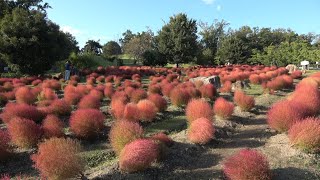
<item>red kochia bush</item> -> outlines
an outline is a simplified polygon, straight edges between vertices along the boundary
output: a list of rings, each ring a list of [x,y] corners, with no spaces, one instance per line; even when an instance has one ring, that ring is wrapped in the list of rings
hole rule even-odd
[[[292,102],[285,100],[276,103],[272,105],[267,114],[267,121],[270,127],[280,132],[284,132],[288,131],[290,127],[300,119],[304,117],[305,113],[299,104],[295,104]]]
[[[214,113],[218,116],[223,119],[227,119],[228,118],[232,115],[234,108],[234,107],[233,103],[229,102],[223,98],[221,97],[219,98],[215,101],[215,103],[213,109]]]
[[[51,103],[50,108],[52,109],[52,113],[58,115],[69,115],[71,113],[72,109],[70,105],[71,104],[68,104],[65,100],[61,99],[57,99],[55,100]]]
[[[77,137],[85,139],[92,139],[96,137],[102,130],[104,127],[104,121],[105,117],[103,113],[101,111],[94,109],[79,109],[72,114],[70,118],[70,129]]]
[[[5,106],[4,110],[0,116],[3,122],[8,123],[9,123],[11,119],[15,117],[19,117],[28,119],[32,120],[36,122],[40,122],[44,117],[44,116],[36,107],[29,105],[25,104],[21,104],[9,103]]]
[[[167,107],[167,102],[161,95],[157,94],[151,94],[148,96],[148,100],[152,101],[156,106],[160,112],[165,111]]]
[[[248,111],[252,109],[254,107],[255,103],[254,97],[245,95],[245,93],[241,91],[237,90],[236,92],[235,90],[234,97],[234,102],[239,106],[242,111]]]
[[[174,141],[168,136],[162,132],[155,134],[151,137],[151,139],[159,141],[169,147],[173,145]]]
[[[185,89],[179,88],[181,87],[177,87],[172,90],[171,89],[170,95],[170,99],[172,104],[176,106],[182,106],[188,103],[188,102],[190,98],[190,96],[187,90]]]
[[[139,115],[140,113],[137,105],[133,103],[128,103],[127,105],[126,103],[123,114],[123,118],[130,121],[139,121],[140,115]]]
[[[187,136],[189,140],[190,141],[194,143],[201,144],[205,144],[209,142],[214,136],[215,130],[211,120],[210,120],[206,118],[198,118],[192,122],[188,130],[188,134]]]
[[[36,96],[32,93],[31,89],[25,86],[23,87],[18,88],[16,92],[15,93],[16,98],[17,102],[17,103],[21,103],[32,104],[36,101]]]
[[[112,95],[113,95],[114,91],[113,87],[111,83],[106,83],[106,85],[104,91],[104,96],[110,99],[111,99]]]
[[[261,81],[259,75],[255,74],[253,74],[249,76],[250,83],[255,84],[260,84]]]
[[[125,145],[131,142],[136,139],[141,138],[143,135],[143,130],[141,126],[137,123],[124,120],[119,120],[112,125],[109,136],[111,145],[114,152],[118,155],[119,155]]]
[[[300,105],[308,110],[308,114],[309,116],[313,116],[317,115],[320,111],[319,106],[320,108],[320,93],[318,89],[311,86],[302,86],[294,92],[294,98],[295,99],[291,100],[298,104],[300,104]]]
[[[84,169],[84,162],[81,158],[79,154],[81,151],[81,147],[80,143],[74,140],[61,138],[52,138],[40,144],[37,154],[32,155],[31,158],[34,163],[34,167],[40,171],[40,175],[51,180],[58,179],[65,179],[74,178],[79,175]]]
[[[221,90],[219,91],[223,93],[227,93],[231,92],[232,88],[232,82],[230,81],[226,81],[223,85],[219,90]]]
[[[205,101],[201,99],[192,99],[188,104],[186,108],[186,117],[189,123],[193,123],[191,122],[199,118],[206,118],[210,120],[212,119],[213,113],[212,109],[210,105],[210,104]]]
[[[27,148],[34,147],[38,142],[39,141],[42,134],[40,127],[35,122],[31,120],[25,119],[18,117],[16,117],[12,119],[8,125],[8,130],[14,144],[22,148]]]
[[[212,100],[213,100],[217,94],[216,87],[215,89],[214,85],[210,84],[207,84],[200,87],[201,96],[204,98],[208,98]]]
[[[68,104],[72,105],[76,105],[80,101],[82,96],[80,96],[82,95],[74,92],[71,92],[66,94],[65,92],[64,99]]]
[[[158,111],[157,107],[155,105],[152,101],[148,100],[140,100],[137,105],[139,112],[140,120],[143,121],[151,122],[156,116]]]
[[[271,173],[267,159],[264,155],[255,150],[244,149],[230,157],[225,161],[223,167],[223,171],[227,178],[231,180],[250,180],[248,179],[255,180],[270,180],[271,178]]]
[[[152,162],[156,161],[159,155],[159,148],[158,144],[151,140],[147,139],[138,139],[126,145],[120,155],[119,160],[119,166],[121,171],[130,172],[134,172],[143,170],[151,166]]]
[[[57,137],[62,137],[64,136],[64,132],[63,131],[64,125],[63,123],[57,116],[53,115],[49,115],[43,120],[42,124],[42,128],[44,133],[44,137],[46,138]]]
[[[291,127],[288,133],[289,139],[291,144],[300,149],[307,152],[316,153],[320,152],[320,119],[318,118],[309,118],[305,119],[301,120],[303,121],[298,122]]]
[[[117,119],[122,119],[124,116],[125,107],[126,105],[124,101],[120,99],[115,99],[111,101],[111,114]]]
[[[99,109],[101,104],[100,101],[100,99],[94,96],[88,95],[87,95],[83,97],[80,101],[78,105],[78,108],[81,109],[85,109],[90,108],[95,109]]]
[[[7,159],[8,156],[10,152],[9,148],[10,138],[9,133],[7,131],[3,130],[0,129],[0,163],[3,160]]]
[[[147,98],[147,94],[145,90],[141,89],[137,89],[133,91],[131,95],[131,99],[130,97],[131,102],[138,103],[140,100],[145,99]]]

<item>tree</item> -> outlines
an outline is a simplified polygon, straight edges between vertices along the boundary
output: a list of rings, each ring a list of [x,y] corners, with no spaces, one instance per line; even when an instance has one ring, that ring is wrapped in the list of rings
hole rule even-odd
[[[111,58],[112,59],[118,55],[120,55],[122,51],[121,52],[121,48],[120,46],[117,42],[113,41],[111,41],[107,42],[102,48],[104,58],[105,57],[109,59]]]
[[[131,55],[134,59],[134,63],[135,65],[138,60],[142,60],[143,56],[143,54],[147,51],[152,49],[153,47],[153,40],[154,35],[152,31],[150,30],[146,31],[141,32],[143,33],[139,33],[128,42],[125,44],[124,48],[124,52],[127,54]]]
[[[82,50],[83,53],[85,53],[99,55],[101,54],[101,49],[102,47],[99,42],[100,41],[88,40]]]
[[[135,34],[133,34],[131,30],[127,29],[129,30],[126,30],[126,32],[122,33],[123,38],[119,39],[119,43],[120,42],[122,47],[126,46],[124,45],[126,44],[137,35]]]
[[[208,25],[208,23],[200,22],[199,25],[201,29],[199,33],[201,36],[202,37],[201,42],[202,48],[202,59],[203,57],[205,62],[212,60],[211,61],[212,64],[216,54],[219,47],[221,38],[224,36],[224,28],[230,24],[228,23],[223,20],[219,22],[220,21],[215,20],[214,24]]]
[[[48,20],[45,12],[34,9],[22,8],[16,6],[12,11],[8,11],[0,20],[0,59],[2,59],[10,66],[17,71],[29,74],[40,74],[50,69],[53,64],[57,61],[62,60],[67,58],[74,47],[75,43],[70,41],[70,35],[67,35],[59,30],[59,26]],[[25,2],[21,0],[13,2]],[[25,1],[28,2],[36,2],[34,1]],[[26,6],[28,6],[27,2]]]
[[[143,65],[150,66],[163,66],[167,64],[167,62],[165,60],[157,50],[148,50],[144,52],[143,57]]]
[[[198,52],[197,37],[197,28],[196,21],[192,19],[188,19],[187,14],[178,14],[170,18],[170,22],[163,26],[158,36],[158,44],[157,44],[159,51],[164,57],[167,61],[175,63],[178,67],[179,63],[187,63],[193,60],[196,56]]]

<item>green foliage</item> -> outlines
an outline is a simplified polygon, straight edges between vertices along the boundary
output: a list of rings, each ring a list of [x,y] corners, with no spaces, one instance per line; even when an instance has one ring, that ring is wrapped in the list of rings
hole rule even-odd
[[[122,51],[120,46],[117,42],[113,41],[111,41],[107,42],[102,48],[103,54],[103,56],[109,60],[110,58],[113,61],[117,56],[121,54]]]
[[[161,55],[158,51],[154,50],[148,50],[144,52],[143,57],[143,65],[150,66],[158,66],[156,65],[163,66],[167,64],[167,63],[164,58],[163,59]]]
[[[91,54],[100,55],[101,53],[101,49],[102,47],[98,41],[90,40],[88,40],[85,45],[81,51],[86,54]]]
[[[48,7],[48,4],[41,5],[41,0],[19,0],[17,1],[5,1],[0,4],[1,11],[0,20],[0,58],[11,67],[14,71],[33,75],[40,74],[50,69],[53,64],[57,61],[65,59],[68,57],[71,51],[77,51],[77,43],[74,38],[70,34],[66,34],[59,30],[59,26],[48,20],[44,9]]]
[[[170,22],[163,26],[157,38],[157,43],[158,41],[157,47],[159,51],[164,57],[167,61],[175,63],[178,65],[180,63],[187,63],[193,60],[196,56],[198,52],[197,35],[197,28],[196,21],[192,19],[188,19],[187,14],[178,14],[170,18]]]

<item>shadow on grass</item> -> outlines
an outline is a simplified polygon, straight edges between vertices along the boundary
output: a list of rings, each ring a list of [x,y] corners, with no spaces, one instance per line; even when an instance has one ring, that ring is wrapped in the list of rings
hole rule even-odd
[[[285,168],[280,168],[274,169],[272,173],[273,173],[273,179],[282,180],[315,180],[320,179],[320,175],[306,170],[304,169],[300,169],[292,167],[289,167]]]

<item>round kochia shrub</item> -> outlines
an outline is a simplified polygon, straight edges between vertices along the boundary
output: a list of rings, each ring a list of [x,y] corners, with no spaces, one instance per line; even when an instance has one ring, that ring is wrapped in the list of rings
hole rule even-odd
[[[211,141],[214,136],[215,131],[214,127],[212,123],[213,122],[206,118],[200,118],[198,119],[197,119],[192,122],[191,123],[190,127],[189,127],[187,136],[189,140],[190,141],[194,143],[201,144],[205,144]]]
[[[10,122],[7,127],[8,127],[8,131],[10,135],[12,142],[19,147],[24,148],[30,148],[36,146],[41,137],[42,133],[40,126],[38,126],[35,122],[31,120],[25,119],[18,117],[14,117]]]
[[[215,89],[214,85],[210,84],[207,84],[200,87],[201,96],[204,98],[208,98],[212,100],[213,100],[217,94],[216,87]]]
[[[167,102],[161,95],[157,94],[151,94],[148,96],[148,100],[152,101],[156,106],[160,112],[165,111],[167,107]]]
[[[56,137],[60,137],[64,136],[64,130],[63,132],[64,125],[63,123],[57,116],[53,115],[49,115],[43,120],[42,124],[42,127],[45,139],[46,138]]]
[[[23,87],[18,88],[16,92],[15,91],[15,95],[17,103],[33,104],[36,100],[36,96],[33,93],[29,87],[25,86]]]
[[[141,138],[143,135],[143,130],[141,126],[137,123],[124,120],[119,120],[112,125],[109,136],[110,142],[114,152],[118,155],[119,155],[124,146],[129,143],[136,139]]]
[[[252,109],[254,107],[255,103],[254,97],[250,96],[247,96],[244,92],[237,90],[236,92],[235,90],[234,97],[234,102],[239,106],[242,111],[248,111]]]
[[[119,162],[119,166],[121,171],[130,172],[134,172],[143,170],[151,166],[152,162],[156,161],[159,155],[159,145],[152,140],[148,139],[137,139],[130,143],[125,146],[120,155]]]
[[[209,103],[208,104],[205,100],[199,99],[192,99],[188,104],[186,108],[186,117],[189,123],[191,123],[195,120],[199,118],[206,118],[210,120],[212,119],[213,113],[212,109]]]
[[[288,133],[289,139],[291,144],[300,149],[307,152],[316,153],[320,152],[320,119],[318,118],[308,118],[294,124],[290,129]]]
[[[78,108],[81,109],[85,109],[90,108],[95,109],[99,109],[101,104],[100,103],[100,99],[98,97],[90,95],[87,95],[83,97],[80,101],[78,105]]]
[[[226,177],[231,180],[247,180],[251,179],[260,180],[271,180],[271,173],[267,159],[264,155],[255,150],[244,149],[242,150],[227,159],[224,163],[223,167],[223,171]]]
[[[85,139],[92,139],[96,137],[102,130],[104,127],[104,121],[105,117],[103,113],[101,111],[94,109],[79,109],[72,114],[70,118],[70,129],[77,137]]]
[[[219,97],[215,102],[213,109],[215,114],[219,117],[223,119],[227,119],[228,118],[232,115],[234,108],[234,107],[233,103],[229,102],[223,98],[221,97]]]
[[[34,163],[34,167],[40,171],[41,176],[48,178],[50,180],[75,178],[77,176],[81,174],[84,169],[84,163],[81,158],[79,154],[81,150],[80,143],[74,140],[61,138],[52,138],[44,142],[39,145],[38,153],[30,156]]]
[[[0,129],[0,163],[3,160],[7,159],[10,153],[9,147],[10,139],[9,133],[7,131],[3,130]]]
[[[171,90],[170,94],[170,98],[171,102],[174,106],[182,106],[188,103],[188,102],[190,98],[190,96],[187,90],[185,89],[183,89],[179,87],[175,87],[175,88]]]
[[[165,144],[165,145],[169,147],[173,145],[174,141],[167,135],[162,132],[155,134],[150,138],[157,141],[161,141],[160,142]]]
[[[65,116],[63,115],[70,115],[70,114],[72,110],[71,105],[66,102],[65,100],[61,99],[57,99],[53,101],[50,106],[49,106],[52,111],[53,114]]]
[[[156,117],[158,110],[154,103],[152,101],[148,100],[145,99],[138,102],[137,107],[138,107],[139,115],[141,121],[145,121],[150,122]]]
[[[28,119],[32,120],[36,122],[40,122],[44,117],[43,113],[42,113],[35,107],[30,105],[24,104],[7,103],[7,104],[4,109],[4,110],[0,116],[3,122],[8,123],[9,123],[11,119],[15,117],[19,117]]]
[[[279,132],[285,132],[289,130],[292,125],[305,116],[305,113],[303,109],[299,104],[295,104],[294,102],[286,101],[288,100],[284,100],[276,103],[272,105],[267,114],[267,121],[269,125],[271,128],[276,130]]]

